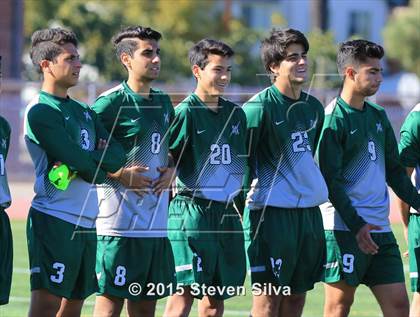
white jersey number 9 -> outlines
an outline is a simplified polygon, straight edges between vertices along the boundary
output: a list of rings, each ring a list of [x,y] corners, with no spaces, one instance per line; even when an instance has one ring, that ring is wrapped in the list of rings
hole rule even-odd
[[[370,159],[373,161],[375,161],[377,157],[375,143],[373,141],[369,141],[368,144],[368,151],[370,155]]]

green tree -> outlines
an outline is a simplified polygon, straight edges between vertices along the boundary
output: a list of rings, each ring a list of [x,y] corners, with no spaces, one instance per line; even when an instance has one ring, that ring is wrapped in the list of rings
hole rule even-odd
[[[311,87],[316,88],[332,88],[340,86],[341,80],[337,71],[336,61],[337,47],[335,42],[333,33],[330,31],[324,32],[318,29],[315,29],[308,34],[308,39],[310,46],[308,54],[309,60],[309,73],[312,75],[311,80]]]
[[[155,1],[111,0],[100,1],[96,0],[65,0],[60,2],[52,0],[25,0],[25,33],[28,44],[30,36],[34,30],[55,25],[65,26],[75,31],[79,38],[81,44],[80,49],[84,64],[89,64],[97,68],[102,80],[120,80],[126,77],[124,68],[117,62],[110,40],[111,36],[123,26],[140,24],[150,26],[158,30],[164,35],[161,42],[163,71],[160,79],[169,83],[176,83],[179,79],[191,76],[187,53],[193,43],[205,37],[210,37],[224,40],[236,50],[235,62],[236,66],[233,75],[233,81],[242,84],[251,85],[257,82],[256,74],[260,63],[252,50],[259,36],[258,32],[247,27],[239,20],[232,17],[229,21],[229,29],[222,21],[222,8],[209,1],[202,1],[180,0],[175,1],[159,0]]]
[[[410,5],[407,7],[398,8],[394,10],[383,31],[384,43],[387,56],[399,60],[406,70],[415,73],[420,77],[420,25],[420,0],[411,0]]]

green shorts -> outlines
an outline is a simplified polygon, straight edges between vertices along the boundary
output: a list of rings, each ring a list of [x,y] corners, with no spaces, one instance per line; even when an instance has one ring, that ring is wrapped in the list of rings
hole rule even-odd
[[[96,272],[98,279],[99,290],[98,295],[106,294],[122,298],[126,298],[132,301],[147,300],[156,300],[170,295],[175,289],[175,273],[173,256],[171,246],[167,238],[137,238],[106,236],[98,236],[96,268]]]
[[[321,214],[318,207],[289,209],[268,206],[264,209],[258,210],[250,210],[245,207],[244,216],[244,226],[249,269],[253,286],[260,285],[290,287],[291,293],[296,294],[302,293],[313,288],[315,282],[320,281],[325,257],[325,241]]]
[[[6,212],[0,207],[0,305],[8,304],[11,286],[13,265],[13,244],[12,235],[9,218]]]
[[[53,216],[40,212],[33,208],[30,208],[27,224],[27,235],[30,269],[30,277],[31,291],[39,289],[46,289],[52,294],[70,299],[83,299],[97,291],[97,282],[95,272],[96,242],[96,230],[81,228]]]
[[[177,195],[170,205],[169,211],[168,232],[175,258],[176,272],[178,286],[190,285],[193,290],[192,295],[198,298],[208,295],[218,299],[224,299],[235,296],[238,292],[219,291],[224,287],[234,289],[241,287],[244,282],[246,271],[246,262],[244,246],[244,237],[240,219],[232,204],[218,202],[197,198],[193,199],[185,196]],[[216,294],[207,292],[206,286],[217,289]]]
[[[327,248],[327,257],[323,280],[327,283],[334,283],[343,280],[349,285],[355,287],[362,283],[369,287],[377,285],[404,282],[403,264],[401,258],[400,252],[395,238],[392,232],[380,233],[371,233],[372,238],[379,247],[378,253],[374,255],[367,255],[360,250],[354,235],[350,231],[326,230],[325,233]]]
[[[414,292],[420,292],[420,281],[418,276],[420,267],[419,268],[420,260],[420,215],[416,214],[410,214],[408,229],[408,239],[409,261],[410,274],[411,290]]]

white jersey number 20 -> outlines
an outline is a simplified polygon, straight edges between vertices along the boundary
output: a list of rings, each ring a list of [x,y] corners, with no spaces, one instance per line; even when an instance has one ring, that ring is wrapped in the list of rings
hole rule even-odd
[[[215,165],[223,164],[226,165],[231,163],[231,154],[230,145],[228,144],[223,144],[220,146],[217,144],[211,144],[210,148],[211,152],[210,157],[210,164]]]

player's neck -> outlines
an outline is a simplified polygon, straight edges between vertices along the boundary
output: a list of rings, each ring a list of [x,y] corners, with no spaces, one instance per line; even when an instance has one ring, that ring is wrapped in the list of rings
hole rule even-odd
[[[195,91],[194,92],[205,105],[211,110],[215,112],[218,112],[218,106],[219,96],[216,96],[208,94],[207,92],[197,87]]]
[[[340,96],[347,104],[353,108],[360,110],[362,110],[364,105],[365,97],[364,95],[361,95],[356,92],[352,89],[345,87],[343,87],[343,89],[340,95]]]
[[[151,83],[149,82],[147,82],[136,80],[131,77],[129,77],[127,81],[127,84],[132,91],[146,98],[149,98],[150,96],[150,89]]]
[[[43,83],[42,84],[41,90],[49,94],[62,98],[67,98],[68,90],[68,88],[62,87],[54,81],[44,79]]]
[[[302,84],[293,84],[289,81],[281,81],[277,80],[274,84],[276,87],[280,92],[282,94],[286,96],[291,99],[298,100],[300,97],[302,90]]]

